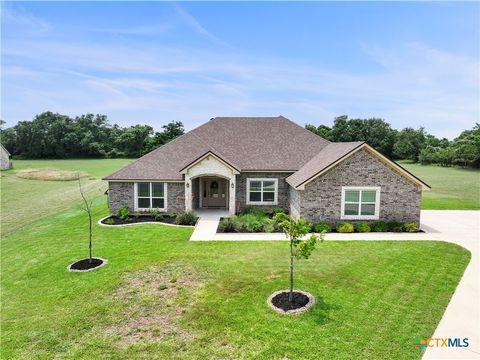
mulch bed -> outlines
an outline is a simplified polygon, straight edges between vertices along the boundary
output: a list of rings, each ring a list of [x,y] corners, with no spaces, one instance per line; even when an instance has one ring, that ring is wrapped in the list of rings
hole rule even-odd
[[[275,307],[284,311],[295,310],[303,307],[308,304],[309,298],[304,294],[297,292],[293,292],[292,302],[289,301],[289,292],[283,292],[273,297],[271,302]]]
[[[102,220],[101,223],[107,225],[121,225],[137,223],[148,222],[157,222],[162,223],[175,224],[175,217],[170,217],[167,215],[163,215],[163,218],[160,220],[155,220],[152,216],[148,215],[141,215],[137,216],[131,216],[128,220],[124,220],[119,218],[116,216],[111,216],[107,218]],[[110,219],[111,219],[115,222],[112,224],[109,223]]]
[[[104,263],[104,260],[97,258],[92,258],[92,259],[91,263],[88,258],[77,261],[70,266],[71,271],[72,270],[88,270],[93,269],[100,266]]]

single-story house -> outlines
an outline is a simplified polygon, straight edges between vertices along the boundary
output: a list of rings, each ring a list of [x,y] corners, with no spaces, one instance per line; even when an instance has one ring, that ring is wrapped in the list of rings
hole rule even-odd
[[[10,169],[11,165],[10,160],[10,154],[2,144],[0,144],[0,169],[2,170],[6,170]]]
[[[333,224],[340,221],[377,220],[419,222],[422,189],[429,188],[427,184],[364,142],[351,142],[335,143],[322,138],[282,116],[274,117],[217,117],[149,153],[105,178],[109,184],[109,206],[112,213],[125,206],[133,213],[156,209],[166,212],[214,208],[226,209],[232,215],[249,207],[262,208],[284,208],[296,217],[302,217],[311,222],[325,221]]]

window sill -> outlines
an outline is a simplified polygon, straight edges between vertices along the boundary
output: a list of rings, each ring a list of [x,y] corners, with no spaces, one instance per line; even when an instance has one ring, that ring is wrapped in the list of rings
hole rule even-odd
[[[366,215],[362,216],[358,215],[343,215],[342,217],[341,215],[341,220],[378,220],[379,218],[379,216],[373,215]]]
[[[263,205],[267,206],[278,205],[278,202],[246,202],[246,205]]]
[[[135,208],[134,211],[144,212],[153,211],[153,210],[157,211],[166,212],[167,208]]]

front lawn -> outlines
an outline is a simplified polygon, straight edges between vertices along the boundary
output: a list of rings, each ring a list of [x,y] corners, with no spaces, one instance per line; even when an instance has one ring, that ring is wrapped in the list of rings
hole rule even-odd
[[[27,228],[15,231],[2,239],[2,309],[1,357],[25,359],[98,359],[234,358],[277,359],[419,359],[422,353],[412,345],[417,336],[424,338],[432,335],[469,260],[469,252],[454,244],[427,241],[411,242],[380,241],[324,242],[309,260],[299,261],[296,266],[296,287],[317,296],[317,303],[313,309],[299,316],[281,316],[267,307],[266,299],[273,291],[288,288],[288,242],[188,242],[192,229],[153,225],[142,225],[120,228],[107,228],[94,225],[94,255],[109,259],[106,266],[89,273],[67,273],[66,265],[87,255],[86,216],[76,208],[46,217]],[[95,207],[95,220],[107,215],[104,199],[98,198]]]

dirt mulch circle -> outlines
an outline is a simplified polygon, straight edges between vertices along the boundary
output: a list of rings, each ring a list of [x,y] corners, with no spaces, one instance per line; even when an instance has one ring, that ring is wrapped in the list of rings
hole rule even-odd
[[[293,290],[293,297],[291,303],[289,300],[289,290],[282,290],[274,293],[268,298],[267,302],[268,306],[277,312],[284,314],[295,314],[303,312],[307,310],[312,307],[315,303],[315,298],[310,293],[298,290]]]
[[[89,258],[85,258],[77,261],[71,264],[67,267],[67,270],[71,272],[86,272],[94,270],[105,265],[108,261],[104,259],[100,258],[92,258],[92,259],[91,263]]]
[[[33,180],[56,181],[70,181],[89,176],[87,173],[83,172],[52,169],[28,169],[24,170],[20,170],[15,173],[16,176],[20,178]]]

